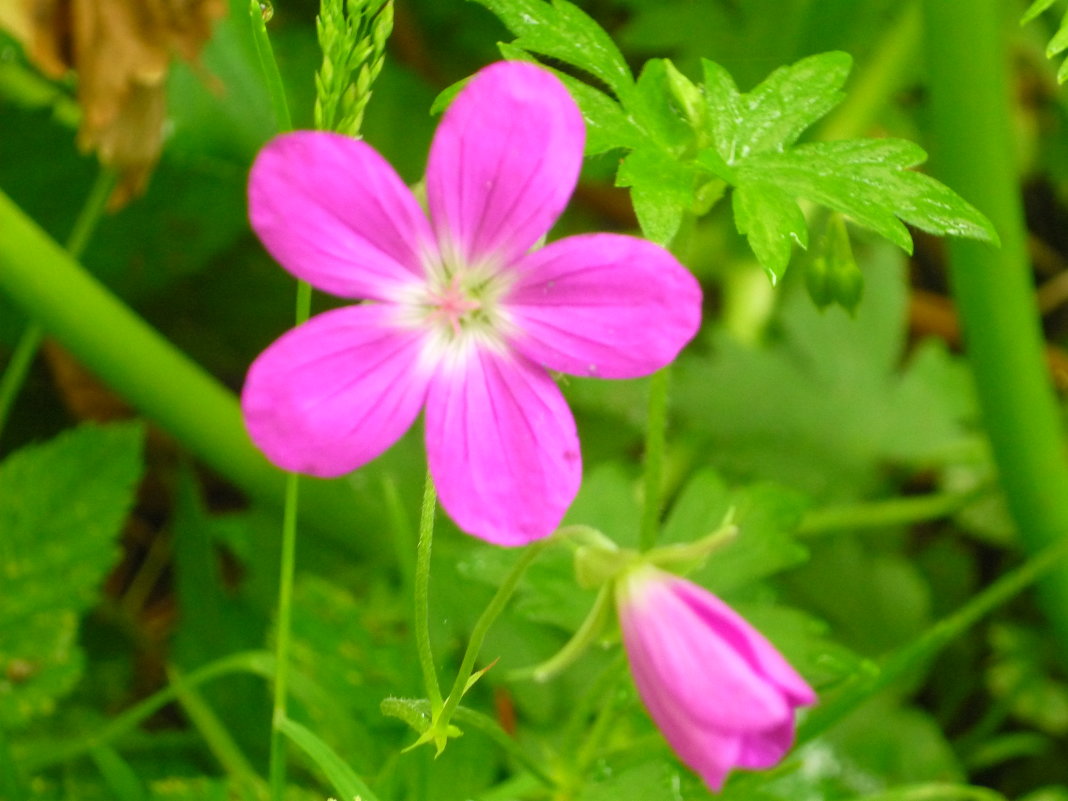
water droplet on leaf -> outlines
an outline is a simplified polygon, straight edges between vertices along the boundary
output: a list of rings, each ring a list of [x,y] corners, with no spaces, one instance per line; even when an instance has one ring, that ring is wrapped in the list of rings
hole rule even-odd
[[[259,4],[262,17],[265,24],[272,19],[274,11],[272,3],[268,0],[260,0]]]

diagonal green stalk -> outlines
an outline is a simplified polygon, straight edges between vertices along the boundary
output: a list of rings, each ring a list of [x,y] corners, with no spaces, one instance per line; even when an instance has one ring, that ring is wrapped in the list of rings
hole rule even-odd
[[[1012,137],[1007,45],[1004,36],[1003,0],[925,0],[925,39],[930,81],[933,162],[941,179],[984,212],[996,226],[1002,241],[1001,249],[970,241],[952,240],[948,243],[952,283],[984,420],[1008,503],[1026,549],[1033,553],[1068,535],[1068,465],[1065,460],[1063,432],[1053,391],[1043,359],[1043,343],[1033,291]],[[1068,659],[1068,565],[1059,565],[1039,586],[1040,599],[1064,654]]]
[[[0,289],[99,378],[183,443],[190,451],[255,498],[278,507],[284,495],[285,476],[253,446],[244,428],[239,407],[234,394],[171,344],[83,268],[4,194],[0,191]],[[330,481],[304,480],[301,520],[352,548],[375,553],[383,543],[378,529],[365,525],[352,501],[352,488],[345,479]]]
[[[0,380],[0,436],[3,431],[11,407],[23,384],[44,337],[44,328],[34,320],[26,328],[20,338],[8,366]],[[66,245],[67,251],[73,259],[79,259],[103,216],[107,199],[114,185],[115,174],[106,168],[101,168],[85,202],[76,219]]]

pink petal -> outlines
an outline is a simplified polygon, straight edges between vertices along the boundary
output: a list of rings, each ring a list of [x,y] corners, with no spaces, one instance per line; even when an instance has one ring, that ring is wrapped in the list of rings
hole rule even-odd
[[[673,578],[679,598],[683,599],[693,611],[710,625],[715,625],[717,632],[763,676],[785,694],[790,703],[795,706],[811,705],[818,700],[816,694],[770,642],[729,606],[712,594],[689,582]]]
[[[794,721],[792,717],[777,727],[766,731],[750,733],[744,739],[737,760],[737,766],[757,770],[766,769],[778,764],[790,749],[794,738]]]
[[[414,196],[390,165],[367,143],[334,133],[304,131],[278,136],[262,149],[253,166],[249,184],[250,223],[272,256],[289,272],[326,292],[346,298],[388,299],[398,288],[422,279],[424,262],[434,246],[428,222]]]
[[[730,771],[738,766],[744,739],[746,735],[718,730],[713,727],[703,725],[691,717],[686,709],[679,706],[667,687],[652,677],[635,673],[635,682],[644,705],[664,737],[681,761],[701,776],[703,781],[715,792],[721,789]]]
[[[701,291],[698,282],[666,249],[645,240],[614,234],[593,234],[564,238],[524,257],[515,268],[520,278],[505,302],[521,333],[512,344],[538,365],[565,373],[613,378],[630,378],[650,373],[670,363],[697,332],[701,316]]]
[[[443,508],[462,530],[498,545],[521,545],[552,534],[577,492],[581,477],[581,460],[574,420],[559,389],[545,373],[518,356],[472,345],[456,358],[445,362],[431,383],[426,407],[426,437],[429,465]]]
[[[663,578],[633,579],[641,582],[620,610],[624,641],[634,677],[659,685],[674,699],[673,704],[690,719],[706,727],[743,732],[776,726],[791,716],[792,711],[776,687],[759,674],[728,642],[721,638],[719,621],[696,615],[684,601],[675,594],[675,585],[684,583],[660,574]]]
[[[338,476],[351,471],[380,455],[410,427],[423,405],[431,371],[418,366],[422,347],[422,333],[397,326],[391,321],[396,312],[388,305],[366,304],[325,312],[282,336],[264,351],[251,366],[241,395],[245,424],[255,444],[277,465],[287,470],[324,477]]]
[[[428,203],[442,249],[460,261],[470,263],[489,257],[508,263],[526,251],[549,230],[565,206],[575,186],[581,165],[585,135],[584,123],[576,105],[561,82],[547,70],[524,62],[498,62],[478,72],[448,108],[432,142],[426,176]]]

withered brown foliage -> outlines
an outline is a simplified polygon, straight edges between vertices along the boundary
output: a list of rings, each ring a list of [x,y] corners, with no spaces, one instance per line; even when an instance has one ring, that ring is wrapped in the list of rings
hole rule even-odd
[[[96,151],[102,163],[116,169],[120,180],[109,202],[114,209],[142,192],[160,153],[166,105],[165,82],[171,59],[176,55],[193,62],[211,33],[212,24],[227,12],[227,0],[0,0],[0,22],[22,41],[31,60],[48,76],[58,78],[72,71],[77,75],[78,99],[83,112],[78,144],[87,151]]]

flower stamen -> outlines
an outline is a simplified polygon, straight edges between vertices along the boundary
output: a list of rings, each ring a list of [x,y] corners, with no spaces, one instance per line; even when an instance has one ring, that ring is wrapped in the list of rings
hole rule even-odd
[[[463,324],[469,321],[473,313],[480,311],[483,307],[482,301],[470,295],[461,284],[459,274],[453,274],[448,283],[430,296],[429,300],[430,312],[427,319],[446,323],[457,338],[461,335]]]

